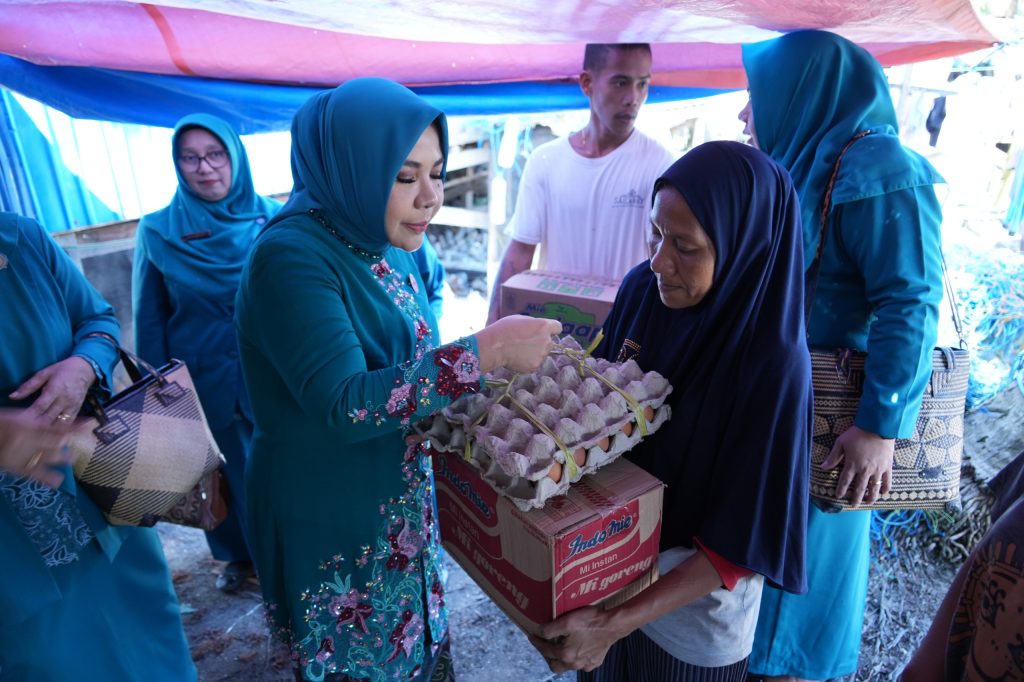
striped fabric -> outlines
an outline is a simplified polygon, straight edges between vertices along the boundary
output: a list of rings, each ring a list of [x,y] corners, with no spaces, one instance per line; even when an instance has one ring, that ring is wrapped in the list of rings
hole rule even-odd
[[[747,659],[722,667],[708,668],[692,665],[675,658],[656,644],[640,630],[636,630],[630,635],[613,645],[606,656],[602,666],[590,673],[580,671],[577,675],[577,682],[745,682],[747,675]]]

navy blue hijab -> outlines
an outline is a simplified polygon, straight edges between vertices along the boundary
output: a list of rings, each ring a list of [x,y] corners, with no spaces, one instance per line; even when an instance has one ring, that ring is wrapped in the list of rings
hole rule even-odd
[[[685,199],[716,248],[713,285],[701,303],[686,309],[670,309],[662,303],[649,260],[633,269],[624,280],[604,329],[605,339],[596,354],[615,360],[634,358],[643,370],[660,372],[672,382],[672,419],[627,456],[667,484],[661,541],[662,549],[694,546],[694,538],[733,563],[759,573],[776,586],[792,592],[806,591],[805,561],[811,409],[810,370],[803,315],[803,261],[799,202],[787,172],[762,152],[735,142],[711,142],[697,147],[673,164],[656,183],[655,193],[673,188]]]

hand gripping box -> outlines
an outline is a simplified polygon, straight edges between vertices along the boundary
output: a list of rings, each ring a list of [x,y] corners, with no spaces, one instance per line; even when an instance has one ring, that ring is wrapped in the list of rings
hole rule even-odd
[[[543,508],[523,512],[488,485],[471,465],[455,454],[434,452],[433,459],[442,543],[462,567],[505,613],[523,629],[533,634],[542,625],[574,609],[601,602],[610,606],[627,600],[657,580],[663,483],[625,459],[618,459],[572,485],[566,495],[549,499]]]
[[[501,290],[500,315],[522,314],[537,317],[556,319],[562,322],[564,333],[573,335],[584,349],[588,347],[599,331],[613,304],[620,284],[618,280],[585,277],[538,270],[529,270],[513,276],[503,283]]]

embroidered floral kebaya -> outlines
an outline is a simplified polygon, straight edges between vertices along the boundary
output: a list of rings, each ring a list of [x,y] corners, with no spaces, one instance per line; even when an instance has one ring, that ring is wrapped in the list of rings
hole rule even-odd
[[[336,553],[318,563],[319,582],[307,585],[300,595],[306,609],[301,627],[288,623],[277,603],[268,602],[268,614],[273,629],[292,649],[293,657],[308,679],[318,681],[333,673],[355,674],[376,681],[408,679],[429,654],[447,634],[448,620],[444,587],[446,576],[434,510],[433,485],[430,460],[421,446],[407,447],[399,469],[406,488],[400,496],[378,504],[376,530],[366,538],[371,541],[354,557]],[[353,424],[368,423],[387,431],[407,428],[415,413],[426,414],[467,392],[478,392],[482,378],[473,343],[466,338],[434,350],[434,331],[422,312],[418,288],[409,285],[416,278],[392,267],[386,259],[357,254],[371,279],[377,283],[397,313],[411,325],[415,339],[412,359],[397,366],[398,371],[384,403],[366,402],[362,407],[350,409],[346,414]]]
[[[288,203],[260,235],[250,256],[236,302],[236,321],[245,377],[257,426],[246,478],[254,503],[249,510],[250,540],[272,629],[289,644],[301,677],[318,682],[335,673],[376,682],[413,679],[429,671],[447,643],[448,620],[430,460],[421,448],[404,444],[411,423],[446,406],[456,396],[481,389],[477,344],[472,336],[438,348],[438,328],[414,256],[390,245],[383,217],[401,167],[428,125],[437,126],[441,151],[448,149],[443,115],[403,87],[378,79],[355,79],[334,90],[313,96],[298,112],[292,129],[294,189]]]
[[[448,619],[443,586],[446,577],[438,529],[433,512],[433,480],[429,458],[419,445],[407,448],[401,470],[407,488],[400,498],[380,504],[375,541],[354,558],[336,554],[320,564],[322,581],[302,593],[307,606],[304,631],[278,627],[274,628],[293,647],[294,657],[310,680],[321,680],[329,673],[357,673],[371,680],[405,679],[424,660],[424,635],[429,631],[431,643],[446,636]],[[369,263],[369,270],[404,317],[411,321],[416,334],[415,359],[400,365],[400,375],[385,404],[350,410],[349,416],[354,423],[370,420],[379,427],[407,426],[417,410],[430,411],[431,403],[441,406],[467,392],[479,391],[481,379],[478,358],[467,339],[431,351],[433,334],[404,278],[383,259]],[[353,584],[351,566],[359,568],[371,567],[371,579],[363,585]]]
[[[480,382],[479,362],[477,357],[472,353],[453,344],[438,350],[435,356],[435,362],[439,367],[437,392],[454,400]]]
[[[375,681],[406,679],[411,670],[419,666],[425,656],[423,637],[429,627],[432,642],[437,642],[447,632],[448,620],[443,584],[446,574],[442,562],[439,533],[433,512],[432,480],[429,459],[421,446],[410,446],[401,471],[410,485],[402,498],[380,505],[380,519],[374,546],[365,546],[356,566],[373,565],[371,580],[360,588],[352,584],[352,573],[346,570],[346,559],[337,554],[319,565],[323,580],[320,585],[303,593],[302,598],[308,605],[305,622],[309,630],[301,640],[295,641],[299,633],[278,628],[278,633],[292,646],[295,658],[310,680],[322,680],[326,674],[341,672],[361,675]]]
[[[403,380],[396,382],[396,387],[391,390],[388,401],[382,406],[368,406],[348,412],[354,422],[371,418],[380,426],[387,417],[399,418],[401,425],[408,425],[411,415],[421,407],[428,407],[433,392],[454,400],[467,391],[472,392],[479,390],[480,379],[479,360],[472,350],[458,342],[439,349],[434,353],[434,371],[421,369],[420,361],[432,345],[432,332],[407,284],[408,280],[389,266],[382,258],[370,266],[371,272],[403,314],[412,320],[416,331],[416,348],[414,360],[403,364]],[[436,378],[432,374],[436,370]]]

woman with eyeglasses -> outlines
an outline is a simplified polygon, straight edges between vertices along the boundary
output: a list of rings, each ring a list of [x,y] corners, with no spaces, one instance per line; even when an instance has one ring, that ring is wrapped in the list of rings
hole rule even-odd
[[[245,535],[244,467],[253,431],[251,411],[242,378],[233,320],[234,302],[244,261],[259,230],[279,210],[281,203],[255,193],[246,152],[238,134],[224,121],[208,114],[193,114],[178,121],[172,139],[172,152],[179,184],[168,207],[143,217],[138,226],[133,277],[133,308],[136,353],[157,367],[173,357],[187,362],[213,435],[226,459],[225,471],[230,494],[230,514],[218,528],[205,534],[214,559],[228,563],[217,579],[218,590],[235,593],[252,573],[252,563]]]

